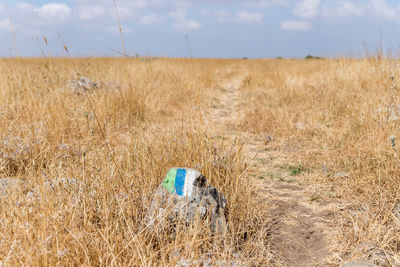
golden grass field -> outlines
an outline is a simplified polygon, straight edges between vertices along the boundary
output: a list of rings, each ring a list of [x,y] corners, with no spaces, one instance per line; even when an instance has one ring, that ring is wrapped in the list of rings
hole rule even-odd
[[[200,266],[207,258],[213,267],[222,262],[251,266],[337,266],[352,260],[371,258],[372,249],[381,253],[388,260],[377,264],[400,265],[400,65],[397,61],[380,59],[290,60],[158,59],[128,59],[102,58],[88,59],[49,58],[45,59],[0,59],[0,177],[20,179],[27,183],[27,191],[36,188],[39,197],[27,201],[21,200],[22,191],[1,197],[0,216],[0,262],[9,266],[22,265],[51,265],[182,266]],[[152,232],[140,226],[153,195],[169,168],[176,166],[197,168],[227,197],[229,232],[222,236],[213,236],[203,224],[193,225],[186,229],[178,224],[176,234],[165,231]],[[72,178],[82,182],[77,189],[47,190],[43,184],[55,178]],[[100,83],[96,89],[78,95],[71,86],[69,80],[78,80],[82,75]],[[308,248],[296,243],[296,233],[309,226],[311,236],[318,231],[318,247]],[[296,209],[305,211],[310,220],[296,213]],[[308,256],[296,263],[304,249]],[[293,214],[278,210],[292,208]],[[275,191],[267,192],[269,185]],[[307,235],[301,235],[307,243]]]

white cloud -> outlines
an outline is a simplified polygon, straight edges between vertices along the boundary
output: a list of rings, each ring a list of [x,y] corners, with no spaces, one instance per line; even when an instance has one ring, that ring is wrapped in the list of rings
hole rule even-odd
[[[36,36],[41,35],[49,29],[53,28],[69,21],[71,17],[71,8],[64,4],[51,3],[38,7],[28,3],[24,2],[20,2],[15,4],[15,6],[9,6],[11,14],[14,14],[13,19],[13,23],[15,31],[29,36]],[[6,20],[2,21],[2,28],[5,28]]]
[[[109,26],[104,28],[104,31],[110,34],[116,35],[120,35],[120,31],[119,27],[114,25],[115,26]],[[122,27],[122,33],[124,34],[128,34],[132,33],[132,29],[128,27]]]
[[[164,8],[167,10],[169,10],[168,2],[164,0],[117,0],[116,3],[117,8],[119,17],[123,20],[137,20],[146,10],[150,10],[154,12],[155,9],[160,9]],[[115,9],[114,4],[112,0],[71,0],[76,3],[76,10],[78,10],[78,14],[80,19],[85,21],[96,20],[103,18],[108,18],[115,19]]]
[[[287,4],[288,3],[284,0],[262,0],[258,1],[252,0],[250,1],[246,1],[244,4],[244,5],[257,8],[267,8],[271,6],[286,6]]]
[[[254,23],[259,24],[263,22],[263,15],[260,13],[256,12],[252,13],[245,11],[239,11],[236,15],[236,21],[242,23]]]
[[[80,6],[78,9],[78,14],[80,19],[83,20],[91,20],[102,17],[106,14],[106,11],[104,7],[99,5],[95,6]]]
[[[336,6],[327,6],[322,8],[322,15],[325,17],[334,17],[339,16],[343,17],[348,16],[362,16],[364,13],[364,9],[361,7],[347,1],[339,1]]]
[[[284,21],[282,22],[280,27],[282,30],[291,31],[306,31],[311,29],[311,25],[310,22],[306,21],[295,21],[287,20],[289,21]]]
[[[43,7],[35,8],[34,7],[33,12],[41,18],[45,22],[54,24],[55,23],[57,24],[66,22],[70,19],[71,15],[71,8],[65,4],[57,3],[51,3],[41,6]]]
[[[165,0],[117,0],[116,3],[118,7],[126,7],[143,9],[147,8],[158,7],[168,4]],[[103,6],[108,6],[112,8],[114,7],[113,2],[112,0],[72,0],[72,1],[83,5],[96,6],[100,5]]]
[[[1,20],[0,21],[0,30],[11,31],[11,24],[9,20],[10,19],[3,19]]]
[[[293,10],[293,13],[298,16],[304,18],[308,19],[316,17],[318,15],[320,4],[320,0],[302,0],[301,2],[297,4]]]
[[[147,15],[140,18],[138,22],[139,24],[146,25],[152,25],[160,22],[163,21],[163,18],[158,15],[154,13]]]
[[[201,29],[201,24],[195,20],[187,19],[187,11],[183,9],[179,9],[177,10],[169,13],[169,16],[175,19],[175,23],[174,21],[173,26],[176,30],[180,31],[185,32]]]
[[[228,22],[245,23],[252,23],[261,24],[263,21],[263,14],[262,14],[258,12],[249,12],[244,10],[240,11],[235,14],[222,10],[219,10],[211,12],[207,10],[202,10],[201,14],[204,15],[214,18],[217,22],[224,23]]]
[[[21,33],[30,36],[37,36],[41,33],[32,28],[17,24],[13,23],[11,24],[10,20],[8,19],[3,19],[1,20],[0,21],[0,31],[6,31],[10,32],[13,30],[15,31],[13,32]]]
[[[385,0],[370,0],[369,5],[370,10],[375,14],[376,14],[390,20],[395,20],[395,21],[399,20],[399,12],[398,8],[393,7],[388,4],[387,4]]]

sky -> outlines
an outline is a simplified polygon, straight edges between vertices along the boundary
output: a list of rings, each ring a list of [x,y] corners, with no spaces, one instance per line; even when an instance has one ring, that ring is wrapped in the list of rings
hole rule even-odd
[[[394,0],[212,0],[115,0],[127,55],[175,57],[272,58],[278,57],[293,58],[302,58],[309,54],[324,57],[333,57],[344,55],[356,57],[374,52],[382,46],[388,55],[399,56],[400,46],[400,1]],[[67,56],[64,45],[71,57],[102,56],[118,56],[122,51],[122,44],[113,0],[0,0],[0,57],[25,56]]]

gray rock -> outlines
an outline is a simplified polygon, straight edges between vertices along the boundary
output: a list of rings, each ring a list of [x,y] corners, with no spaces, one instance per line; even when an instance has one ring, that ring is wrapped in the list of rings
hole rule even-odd
[[[391,104],[386,106],[378,108],[376,111],[378,114],[383,114],[385,117],[386,121],[396,121],[400,120],[400,104]]]
[[[193,169],[185,168],[171,168],[168,172],[165,179],[158,188],[153,197],[152,202],[145,216],[144,225],[149,228],[153,228],[157,226],[163,227],[167,225],[171,226],[179,220],[187,225],[199,218],[205,220],[208,224],[212,232],[220,234],[226,230],[226,220],[225,216],[226,206],[226,201],[224,195],[213,186],[209,184],[205,177],[199,172]]]
[[[400,266],[399,262],[392,253],[389,252],[379,248],[375,247],[376,248],[370,248],[368,251],[368,259],[376,264],[380,266],[386,267],[393,266]]]
[[[176,267],[184,267],[193,266],[212,267],[212,266],[219,267],[239,267],[246,266],[239,261],[231,261],[217,260],[214,264],[210,258],[209,259],[191,260],[183,259],[179,261],[178,262],[175,266]]]
[[[372,263],[368,261],[352,261],[354,262],[345,263],[345,264],[341,266],[344,267],[379,267],[373,263]]]
[[[30,198],[35,200],[35,202],[41,202],[41,195],[50,196],[53,198],[55,203],[65,203],[65,199],[71,196],[72,204],[77,204],[80,190],[84,185],[81,181],[73,178],[61,178],[57,178],[45,182],[41,185],[36,186],[33,190],[31,194]]]
[[[23,194],[23,192],[26,188],[26,187],[25,183],[21,180],[20,179],[8,178],[4,178],[0,179],[0,197],[4,197],[11,196],[9,195],[15,193],[19,194]]]
[[[13,178],[2,178],[0,181],[0,199],[1,205],[12,205],[15,207],[20,207],[33,204],[34,200],[33,194],[29,185],[22,180]]]
[[[70,86],[75,90],[75,93],[80,94],[84,94],[89,91],[91,91],[100,87],[100,84],[89,79],[89,78],[83,76],[78,80],[73,80],[69,81]]]
[[[330,170],[325,164],[324,164],[321,169],[324,174],[327,175],[329,174]]]
[[[368,262],[375,264],[377,264],[372,266],[380,266],[384,267],[395,266],[399,266],[400,267],[400,262],[398,256],[388,251],[382,249],[375,245],[375,244],[366,243],[359,246],[358,247],[355,251],[358,255],[361,251],[361,255],[362,254],[364,259],[368,260]]]
[[[272,136],[268,135],[267,135],[265,136],[264,137],[264,145],[268,145],[270,142],[274,141],[274,138]]]
[[[66,178],[62,177],[64,178],[58,178],[48,181],[44,183],[44,188],[45,186],[46,190],[62,190],[71,191],[78,190],[79,188],[82,184],[80,181],[73,178]]]

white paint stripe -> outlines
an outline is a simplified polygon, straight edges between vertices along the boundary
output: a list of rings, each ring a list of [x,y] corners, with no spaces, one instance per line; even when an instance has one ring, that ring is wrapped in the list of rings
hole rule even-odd
[[[191,169],[185,169],[187,170],[184,187],[184,196],[189,197],[187,198],[191,197],[193,190],[193,184],[195,180],[200,174],[198,171]]]

